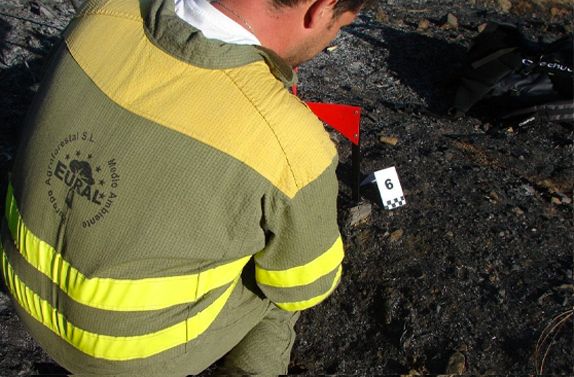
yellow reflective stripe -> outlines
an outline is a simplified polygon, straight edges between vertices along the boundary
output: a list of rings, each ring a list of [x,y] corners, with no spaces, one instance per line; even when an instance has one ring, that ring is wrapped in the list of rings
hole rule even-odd
[[[71,265],[51,246],[34,235],[25,225],[17,207],[12,186],[9,184],[6,214],[10,231],[18,250],[27,262],[47,277],[71,298],[77,302],[94,308],[118,311],[144,311],[161,309],[180,304],[194,302],[208,292],[228,284],[238,276],[251,256],[195,274],[156,278],[146,278],[133,280],[91,277],[87,277]]]
[[[300,286],[309,284],[332,271],[341,263],[344,257],[343,243],[340,235],[333,245],[325,252],[320,256],[307,264],[285,270],[272,271],[263,269],[258,265],[256,265],[256,279],[258,283],[274,287],[287,288]]]
[[[239,279],[239,276],[233,281],[229,288],[208,307],[191,318],[156,332],[138,336],[118,337],[96,334],[75,326],[71,323],[49,303],[41,298],[22,282],[9,263],[4,251],[0,244],[0,254],[2,254],[2,268],[8,288],[19,304],[26,312],[61,338],[79,350],[93,357],[116,361],[123,361],[148,357],[190,341],[202,334],[211,324],[219,314],[231,294]]]
[[[323,294],[307,300],[296,302],[276,303],[277,306],[282,309],[288,311],[295,311],[304,310],[309,308],[318,304],[328,297],[333,291],[337,286],[340,280],[342,273],[342,266],[339,266],[335,277],[332,285],[327,292]]]

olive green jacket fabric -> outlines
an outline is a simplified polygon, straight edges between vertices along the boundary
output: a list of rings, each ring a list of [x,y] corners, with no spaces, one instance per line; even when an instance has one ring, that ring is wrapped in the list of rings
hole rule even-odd
[[[173,1],[99,0],[89,2],[68,28],[30,113],[8,191],[2,234],[2,271],[18,311],[33,336],[63,367],[84,373],[194,373],[202,370],[236,344],[274,305],[291,312],[317,305],[331,293],[340,279],[343,248],[336,221],[336,151],[318,118],[285,88],[296,79],[291,69],[270,51],[254,46],[239,46],[208,39],[175,15]]]

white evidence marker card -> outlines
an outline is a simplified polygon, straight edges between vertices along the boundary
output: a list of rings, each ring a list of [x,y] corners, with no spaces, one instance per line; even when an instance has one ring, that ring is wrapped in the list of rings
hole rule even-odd
[[[406,202],[395,167],[391,167],[374,172],[374,175],[380,194],[384,208],[388,210],[394,209],[405,205]]]

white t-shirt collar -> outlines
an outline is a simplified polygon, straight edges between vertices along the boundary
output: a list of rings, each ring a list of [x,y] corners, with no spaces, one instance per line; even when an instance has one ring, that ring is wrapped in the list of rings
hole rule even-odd
[[[185,21],[202,32],[207,38],[220,40],[227,43],[249,45],[261,45],[260,41],[251,32],[235,21],[227,16],[211,5],[209,1],[205,0],[175,0],[175,11],[178,16]]]

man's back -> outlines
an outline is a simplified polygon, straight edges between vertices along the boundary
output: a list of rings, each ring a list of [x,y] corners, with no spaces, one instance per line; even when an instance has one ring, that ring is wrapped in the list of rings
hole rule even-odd
[[[226,335],[229,342],[238,342],[273,304],[288,310],[301,310],[320,302],[338,283],[343,253],[335,219],[336,180],[334,174],[336,154],[319,121],[284,88],[290,72],[272,53],[249,46],[234,46],[207,39],[173,14],[173,3],[158,1],[141,8],[136,0],[91,3],[70,28],[31,114],[8,194],[7,227],[3,230],[4,274],[25,323],[43,346],[66,368],[94,373],[143,370],[153,373],[172,371],[190,373],[194,370],[165,360],[190,359],[190,355],[210,353],[210,362],[194,364],[198,372],[230,348],[213,340]],[[254,256],[257,287],[252,276],[240,278],[244,267]],[[145,27],[139,13],[146,13]]]

